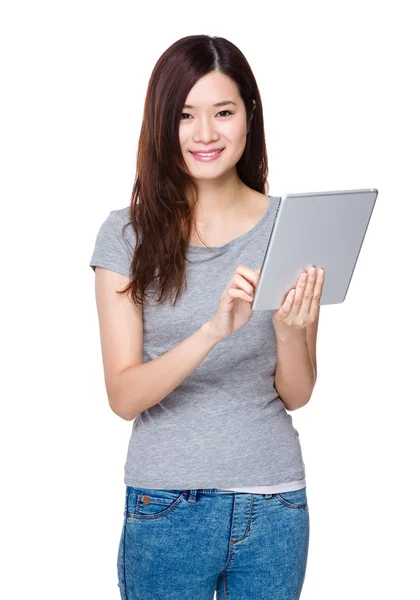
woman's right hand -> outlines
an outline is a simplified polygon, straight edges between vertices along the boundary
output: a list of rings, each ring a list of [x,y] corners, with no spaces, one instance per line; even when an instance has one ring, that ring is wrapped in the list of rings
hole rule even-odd
[[[234,274],[222,294],[217,312],[209,321],[213,336],[219,341],[224,339],[247,324],[254,312],[250,307],[259,278],[260,268],[252,270],[244,265],[240,264],[236,269]]]

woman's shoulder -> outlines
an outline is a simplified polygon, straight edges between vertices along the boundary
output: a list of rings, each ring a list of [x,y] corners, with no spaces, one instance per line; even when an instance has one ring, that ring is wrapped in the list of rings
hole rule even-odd
[[[112,210],[110,214],[118,221],[125,223],[123,224],[127,223],[131,220],[130,213],[130,206],[128,206],[123,208],[119,209]]]

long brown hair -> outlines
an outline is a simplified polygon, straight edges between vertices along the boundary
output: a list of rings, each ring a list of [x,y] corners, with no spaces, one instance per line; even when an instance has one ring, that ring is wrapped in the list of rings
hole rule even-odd
[[[194,207],[197,201],[197,189],[183,157],[179,141],[179,124],[185,100],[190,90],[201,77],[213,71],[221,72],[236,82],[241,97],[245,105],[247,121],[252,117],[253,99],[257,102],[243,155],[236,165],[238,175],[244,184],[261,193],[266,193],[268,168],[261,99],[255,78],[245,57],[237,47],[225,38],[205,35],[192,35],[180,39],[170,46],[157,61],[150,78],[145,100],[143,119],[138,146],[135,181],[130,202],[130,222],[124,225],[124,229],[132,223],[136,239],[131,268],[131,279],[126,288],[118,293],[130,292],[133,302],[139,307],[146,298],[146,290],[150,284],[159,294],[158,302],[163,302],[176,291],[174,306],[182,294],[185,284],[185,260],[193,224]]]

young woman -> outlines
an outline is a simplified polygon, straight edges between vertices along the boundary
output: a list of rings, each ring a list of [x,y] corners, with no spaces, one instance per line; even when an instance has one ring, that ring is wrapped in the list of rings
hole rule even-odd
[[[99,229],[90,266],[96,271],[95,286],[106,388],[111,410],[133,424],[125,468],[125,510],[117,562],[120,597],[126,600],[212,600],[215,591],[217,599],[242,600],[298,600],[306,572],[309,537],[309,517],[304,467],[298,433],[288,412],[308,403],[316,381],[316,340],[323,272],[307,273],[277,311],[252,311],[250,307],[279,199],[266,193],[268,171],[261,99],[251,68],[240,50],[225,38],[197,35],[179,39],[162,54],[152,73],[147,92],[137,158],[137,169],[130,206],[112,211]]]

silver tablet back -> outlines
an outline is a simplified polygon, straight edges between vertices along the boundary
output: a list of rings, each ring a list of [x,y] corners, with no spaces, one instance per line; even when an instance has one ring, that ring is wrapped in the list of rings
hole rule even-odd
[[[295,194],[288,194],[281,197],[261,269],[259,281],[251,307],[252,310],[275,310],[281,307],[289,290],[296,285],[300,273],[312,264],[326,271],[320,305],[342,303],[346,296],[364,238],[378,194],[378,189],[367,189]]]

